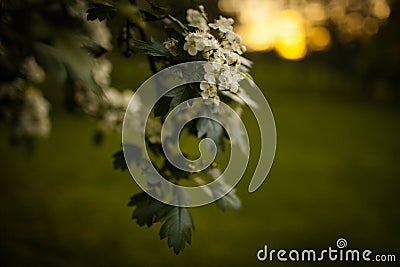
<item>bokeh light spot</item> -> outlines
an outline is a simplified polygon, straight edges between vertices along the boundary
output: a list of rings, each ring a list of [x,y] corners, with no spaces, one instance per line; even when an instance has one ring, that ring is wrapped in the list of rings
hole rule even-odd
[[[316,51],[320,51],[326,49],[329,45],[331,42],[331,37],[329,31],[324,27],[314,27],[311,31],[309,39],[309,44],[312,49]]]

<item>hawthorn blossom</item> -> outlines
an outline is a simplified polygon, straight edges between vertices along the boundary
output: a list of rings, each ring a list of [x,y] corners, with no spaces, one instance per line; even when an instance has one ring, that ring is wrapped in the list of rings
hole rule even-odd
[[[214,98],[217,96],[217,90],[216,85],[205,82],[201,82],[200,84],[200,88],[202,91],[201,90],[201,95],[203,99]]]
[[[205,45],[202,37],[200,33],[195,32],[193,33],[189,33],[185,38],[186,41],[183,47],[183,49],[189,53],[189,55],[194,56],[196,55],[198,51],[202,51],[205,47]]]
[[[228,90],[234,93],[237,93],[239,88],[239,81],[243,79],[243,77],[236,69],[228,67],[223,70],[220,74],[218,78],[220,82],[219,87],[220,90]]]
[[[209,29],[208,25],[207,24],[206,16],[207,16],[204,11],[204,6],[200,5],[199,8],[201,12],[197,11],[199,10],[189,9],[187,10],[187,14],[186,18],[190,26],[196,27],[197,28],[203,31],[208,31]]]
[[[95,20],[97,21],[86,21],[86,27],[88,28],[91,39],[93,41],[97,44],[106,49],[109,51],[112,50],[112,34],[105,21],[99,22],[101,21]]]
[[[16,132],[22,135],[36,137],[46,137],[49,135],[51,128],[51,123],[49,118],[50,104],[43,96],[41,92],[30,86],[26,91],[23,101],[23,106],[20,112],[17,125]]]
[[[145,132],[149,142],[153,144],[161,144],[161,138],[162,124],[160,120],[157,120],[153,118],[149,117],[146,122],[145,128]]]
[[[240,45],[241,41],[241,36],[238,34],[232,31],[228,31],[224,36],[223,40],[221,41],[221,45],[223,48],[231,50],[236,53],[240,55],[244,53],[246,51],[246,47],[242,45]]]
[[[238,66],[241,64],[240,56],[236,53],[233,52],[229,50],[226,50],[224,55],[225,55],[226,62],[228,65],[237,67]]]
[[[215,23],[209,23],[208,25],[212,28],[218,30],[222,33],[224,33],[224,34],[233,30],[233,26],[234,20],[231,18],[227,18],[220,16],[221,17],[217,20],[215,20]]]
[[[216,61],[215,62],[211,62],[204,65],[204,67],[205,73],[204,78],[207,82],[214,83],[216,82],[216,78],[219,75],[222,65],[220,62]]]
[[[107,59],[103,57],[100,57],[94,61],[94,64],[92,69],[92,73],[94,81],[103,89],[109,87],[109,85],[111,81],[111,77],[112,63]]]
[[[174,56],[177,56],[177,48],[178,40],[177,40],[173,38],[168,38],[167,40],[163,42],[164,47]]]
[[[186,41],[183,47],[183,49],[189,53],[189,55],[194,56],[199,52],[211,50],[216,48],[217,44],[217,42],[212,34],[203,32],[194,32],[186,35],[185,38]]]
[[[204,55],[204,56],[208,61],[213,62],[225,63],[226,61],[225,55],[223,50],[219,45],[217,48],[209,51],[205,54]]]
[[[101,117],[100,126],[103,130],[107,130],[120,131],[122,128],[122,124],[125,112],[125,108],[126,109],[133,94],[132,90],[125,90],[121,92],[116,89],[112,88],[107,88],[104,92],[106,98],[106,102],[102,103],[103,109]]]
[[[44,82],[42,81],[44,80],[46,75],[44,71],[37,63],[34,57],[30,56],[31,57],[26,58],[22,64],[21,67],[21,73],[23,73],[27,79],[27,80],[36,83]]]

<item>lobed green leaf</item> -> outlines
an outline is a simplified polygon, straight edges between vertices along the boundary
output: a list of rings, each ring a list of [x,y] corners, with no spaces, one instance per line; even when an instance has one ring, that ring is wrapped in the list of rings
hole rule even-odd
[[[133,196],[127,206],[136,206],[136,208],[132,215],[132,219],[136,220],[137,224],[141,226],[146,225],[149,227],[155,222],[156,214],[166,205],[161,202],[153,198],[146,193],[142,192]]]
[[[175,254],[179,254],[180,252],[184,250],[186,243],[191,244],[191,232],[194,228],[192,220],[190,213],[188,209],[183,207],[169,206],[164,207],[166,208],[160,209],[156,217],[156,221],[165,221],[161,228],[159,233],[160,239],[168,238],[168,246],[173,248]]]
[[[155,57],[159,57],[170,56],[170,54],[168,50],[160,43],[155,40],[156,39],[151,39],[151,43],[139,40],[132,38],[132,40],[137,48],[143,50],[148,54]]]
[[[110,18],[114,17],[116,13],[116,9],[114,7],[107,5],[99,3],[95,3],[93,8],[91,8],[86,11],[87,15],[87,20],[94,20],[99,19],[97,20],[102,21],[108,18]]]

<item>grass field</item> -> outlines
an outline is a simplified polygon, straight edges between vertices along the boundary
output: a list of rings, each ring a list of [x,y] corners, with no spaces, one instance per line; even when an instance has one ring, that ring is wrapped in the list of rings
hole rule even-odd
[[[91,139],[95,125],[90,119],[55,111],[53,115],[53,131],[50,138],[39,142],[33,156],[28,156],[8,145],[4,126],[0,130],[1,172],[0,187],[0,253],[2,266],[241,266],[273,266],[278,263],[258,263],[255,253],[265,245],[277,249],[302,249],[335,247],[337,238],[346,237],[350,248],[371,249],[375,253],[400,255],[400,211],[399,206],[400,108],[370,101],[360,101],[341,93],[334,94],[323,88],[331,86],[338,74],[330,74],[327,69],[317,69],[301,63],[270,63],[260,60],[255,62],[254,76],[257,84],[264,90],[275,116],[278,138],[276,159],[268,179],[255,194],[246,193],[250,176],[244,177],[237,188],[243,204],[242,210],[221,212],[215,205],[191,209],[196,226],[191,244],[178,257],[168,248],[165,240],[160,242],[158,236],[159,224],[149,228],[140,228],[130,218],[132,210],[127,205],[130,195],[140,191],[127,172],[113,171],[111,155],[119,149],[120,135],[109,135],[100,147],[93,146]],[[145,71],[132,78],[129,68],[114,74],[115,84],[136,86],[145,79]],[[253,154],[250,169],[254,166],[257,156]],[[337,266],[347,266],[338,262]]]

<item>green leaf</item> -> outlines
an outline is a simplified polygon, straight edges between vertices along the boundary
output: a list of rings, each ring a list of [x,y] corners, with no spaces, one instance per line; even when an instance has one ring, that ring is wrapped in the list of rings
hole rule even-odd
[[[157,117],[161,116],[165,116],[168,112],[169,111],[172,98],[170,97],[162,96],[159,101],[155,104],[154,112],[154,116]]]
[[[152,38],[150,43],[139,40],[132,38],[133,41],[136,47],[139,49],[146,51],[146,53],[150,55],[155,57],[170,56],[170,54],[168,50],[160,43],[156,41],[156,40]]]
[[[124,170],[128,168],[128,167],[125,161],[124,155],[122,150],[120,150],[113,154],[113,163],[114,169],[119,169],[123,171]]]
[[[192,93],[193,91],[190,85],[186,85],[182,86],[175,88],[167,93],[166,96],[168,96],[172,97],[171,103],[170,105],[172,109],[174,108],[183,102],[190,99],[191,98],[193,94]]]
[[[223,211],[227,208],[229,208],[233,210],[239,210],[241,207],[241,202],[235,192],[237,190],[233,189],[230,192],[224,196],[216,201],[217,206]],[[219,184],[218,183],[210,187],[213,193],[219,194],[222,192],[224,192],[226,184],[225,185]]]
[[[197,134],[198,138],[200,138],[204,136],[213,140],[215,143],[219,151],[224,149],[224,145],[223,138],[224,130],[222,126],[217,122],[214,120],[207,118],[199,118],[196,125],[197,130]]]
[[[159,201],[153,198],[146,193],[142,192],[133,196],[127,206],[136,206],[136,208],[132,215],[132,219],[136,220],[137,224],[141,226],[147,225],[149,228],[155,221],[156,215],[163,207],[164,209],[166,205]]]
[[[191,244],[191,232],[194,228],[191,216],[189,210],[185,208],[167,205],[153,198],[144,192],[132,196],[128,206],[137,206],[132,215],[132,219],[136,220],[137,224],[141,226],[147,225],[149,227],[156,222],[164,222],[159,232],[160,239],[168,238],[168,246],[173,248],[175,254],[178,254],[185,249],[185,243]]]
[[[185,249],[185,243],[191,244],[191,232],[192,228],[194,228],[191,216],[189,211],[187,208],[172,206],[167,205],[167,206],[159,210],[156,217],[156,221],[165,221],[161,228],[159,233],[160,239],[168,238],[168,246],[173,248],[175,254],[178,254]]]
[[[103,143],[104,139],[104,132],[100,130],[98,130],[94,132],[93,137],[93,142],[95,145],[99,145]]]
[[[142,158],[140,157],[141,153],[141,149],[137,146],[132,144],[125,144],[127,143],[123,144],[123,146],[125,151],[125,155],[123,150],[117,151],[117,152],[113,154],[113,163],[114,169],[119,169],[123,171],[124,170],[128,168],[127,162],[130,165],[133,161],[134,162],[138,165],[140,165]]]
[[[174,88],[170,90],[166,93],[165,92],[164,96],[173,98],[174,97],[178,95],[182,94],[182,92],[184,89],[183,85],[178,87]]]
[[[239,198],[236,194],[236,190],[234,189],[230,190],[227,194],[222,197],[221,196],[230,189],[229,185],[224,182],[224,177],[220,177],[222,172],[217,168],[213,168],[208,171],[208,175],[210,175],[216,182],[211,185],[207,188],[206,192],[213,197],[219,199],[215,202],[219,208],[224,211],[227,207],[233,210],[237,210],[241,208],[241,202]]]
[[[99,19],[97,20],[102,21],[106,19],[106,18],[110,18],[114,17],[116,13],[116,9],[114,7],[107,5],[99,3],[95,3],[93,8],[91,8],[86,11],[87,15],[87,20],[94,20]]]

